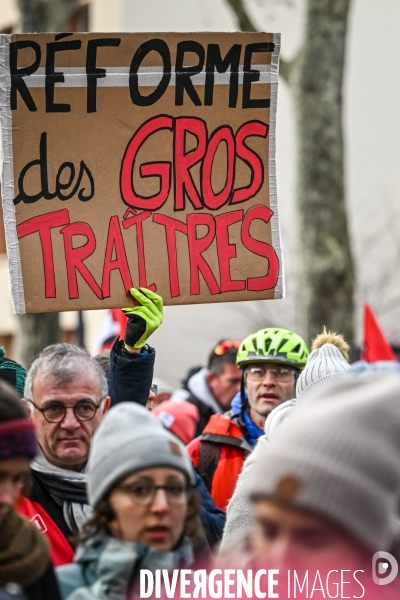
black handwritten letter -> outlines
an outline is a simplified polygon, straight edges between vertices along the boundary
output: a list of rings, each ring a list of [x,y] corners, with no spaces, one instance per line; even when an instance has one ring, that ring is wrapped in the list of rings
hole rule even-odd
[[[101,38],[97,39],[89,40],[88,43],[86,61],[87,87],[87,112],[90,113],[96,112],[96,101],[97,79],[106,77],[106,69],[96,67],[97,48],[101,46],[108,47],[112,46],[116,47],[120,45],[121,39],[119,38]]]
[[[213,104],[214,76],[215,69],[220,73],[225,73],[230,66],[229,104],[229,108],[235,108],[237,103],[238,91],[238,82],[240,55],[242,46],[238,44],[233,45],[226,55],[222,60],[219,44],[209,44],[207,52],[206,71],[205,93],[204,102],[205,106],[210,106]]]
[[[11,83],[10,98],[11,110],[17,110],[17,91],[19,92],[29,110],[33,112],[37,111],[37,108],[25,82],[24,83],[23,77],[28,76],[35,72],[39,68],[41,57],[41,49],[39,44],[33,41],[25,40],[10,43],[10,67]],[[18,49],[31,48],[35,54],[35,60],[31,65],[24,67],[18,68]]]
[[[260,71],[251,68],[252,54],[256,52],[272,52],[274,49],[274,43],[257,43],[253,44],[248,44],[245,49],[243,83],[243,95],[242,108],[268,108],[270,105],[270,98],[256,99],[250,99],[251,91],[251,83],[259,81],[260,75]]]
[[[168,46],[165,41],[158,39],[153,39],[144,43],[139,47],[134,56],[131,63],[129,77],[130,96],[133,104],[140,106],[150,106],[159,100],[166,90],[169,84],[171,76],[171,59]],[[140,65],[147,54],[152,51],[159,52],[163,62],[163,74],[160,82],[155,90],[147,96],[143,96],[139,91],[138,72]]]
[[[203,68],[205,59],[205,52],[204,48],[200,43],[193,41],[184,41],[178,43],[176,57],[176,93],[175,104],[179,106],[183,105],[184,89],[195,106],[201,106],[201,101],[192,83],[191,78],[194,75],[201,72]],[[187,52],[192,52],[198,56],[198,65],[183,67],[185,54]]]
[[[47,43],[47,49],[45,73],[45,86],[46,108],[46,112],[70,112],[71,108],[69,104],[63,103],[55,103],[54,98],[55,84],[64,82],[64,75],[62,71],[55,72],[55,64],[54,66],[56,52],[64,51],[77,50],[81,48],[81,40],[73,40],[71,41]]]

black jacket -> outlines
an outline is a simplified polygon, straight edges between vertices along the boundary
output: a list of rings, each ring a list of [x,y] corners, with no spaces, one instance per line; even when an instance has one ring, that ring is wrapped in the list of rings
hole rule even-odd
[[[210,418],[215,412],[210,406],[206,404],[201,400],[192,394],[190,394],[186,401],[190,402],[197,407],[199,415],[199,419],[196,424],[196,428],[194,438],[199,437],[202,433]]]
[[[66,522],[63,513],[63,507],[54,500],[49,493],[48,489],[40,479],[40,473],[35,471],[31,470],[31,482],[32,484],[29,495],[29,499],[41,505],[56,524],[68,540],[75,535],[71,531]]]
[[[201,522],[206,535],[207,540],[211,547],[213,547],[221,541],[226,518],[226,513],[218,507],[217,507],[206,486],[201,476],[196,470],[195,472],[196,484],[195,486],[201,497],[202,504],[201,513]]]
[[[0,588],[0,600],[61,600],[61,594],[59,590],[58,583],[51,563],[49,562],[45,571],[41,577],[33,584],[19,593],[13,590],[9,591],[3,588]]]
[[[111,406],[121,402],[132,401],[145,406],[147,402],[152,384],[155,358],[155,349],[147,345],[141,353],[129,353],[124,349],[123,340],[116,340],[112,348],[110,355],[110,364],[108,378],[109,390],[109,394],[111,398]]]
[[[25,594],[21,593],[11,593],[4,589],[5,588],[0,588],[0,600],[27,600],[27,598]]]
[[[61,596],[52,564],[49,561],[48,567],[40,579],[24,591],[27,600],[61,600]]]

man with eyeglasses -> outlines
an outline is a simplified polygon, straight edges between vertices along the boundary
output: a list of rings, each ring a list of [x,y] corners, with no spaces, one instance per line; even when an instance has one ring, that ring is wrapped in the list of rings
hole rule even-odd
[[[39,455],[31,462],[32,486],[28,497],[21,497],[16,509],[36,524],[50,540],[52,561],[56,566],[73,561],[74,550],[69,540],[78,534],[91,513],[86,496],[86,464],[93,435],[110,405],[107,381],[98,363],[83,349],[69,344],[55,344],[44,349],[34,361],[27,375],[25,383],[24,400],[34,422],[39,446]]]
[[[31,464],[32,478],[32,489],[28,497],[21,497],[16,510],[32,520],[50,539],[52,562],[57,566],[71,562],[74,557],[74,549],[69,540],[78,535],[92,512],[87,502],[86,490],[87,478],[87,462],[93,435],[111,404],[111,397],[116,400],[122,395],[121,385],[129,389],[129,399],[145,405],[147,401],[153,374],[154,350],[146,345],[147,338],[162,322],[162,298],[148,290],[131,288],[130,293],[134,303],[129,309],[124,309],[128,317],[125,339],[116,341],[111,352],[110,378],[108,382],[101,366],[84,349],[68,344],[55,344],[44,349],[34,361],[26,377],[24,393],[24,399],[35,425],[40,452]]]
[[[246,457],[254,448],[260,436],[263,435],[266,418],[273,409],[287,400],[294,398],[297,378],[306,363],[308,356],[308,349],[303,339],[297,334],[284,329],[268,328],[252,334],[243,340],[237,354],[237,366],[242,369],[241,391],[233,399],[230,411],[223,415],[213,414],[201,436],[189,444],[188,451],[205,482],[217,506],[225,510],[234,490],[235,485]]]

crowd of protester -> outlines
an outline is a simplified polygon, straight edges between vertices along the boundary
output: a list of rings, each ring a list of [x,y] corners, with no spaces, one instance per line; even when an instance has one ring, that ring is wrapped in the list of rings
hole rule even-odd
[[[279,581],[279,597],[333,597],[399,598],[400,588],[395,566],[400,554],[400,365],[394,362],[349,364],[349,346],[342,336],[324,329],[312,343],[311,354],[300,334],[274,326],[250,333],[244,340],[226,339],[216,342],[204,367],[193,369],[179,390],[154,375],[157,370],[155,349],[148,344],[149,337],[163,322],[163,303],[159,295],[144,288],[131,290],[132,306],[124,310],[127,320],[124,338],[115,341],[111,350],[95,357],[76,345],[58,344],[44,348],[27,370],[1,353],[0,366],[0,599],[65,600],[128,600],[141,597],[140,572],[211,569],[273,570],[290,575]],[[335,597],[323,590],[333,572],[339,574],[338,593]],[[303,580],[303,587],[292,596],[290,572]],[[371,572],[376,552],[392,559]],[[312,570],[311,596],[307,579]]]

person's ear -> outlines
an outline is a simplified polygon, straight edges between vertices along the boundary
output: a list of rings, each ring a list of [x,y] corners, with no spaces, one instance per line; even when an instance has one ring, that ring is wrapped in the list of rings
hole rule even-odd
[[[24,405],[25,408],[27,413],[27,417],[32,419],[33,415],[33,406],[26,398],[22,397],[21,400]]]
[[[103,410],[103,414],[104,414],[109,410],[111,402],[111,400],[110,396],[107,396],[105,400]]]
[[[210,385],[215,379],[216,377],[210,370],[207,374],[206,379],[208,384]]]

